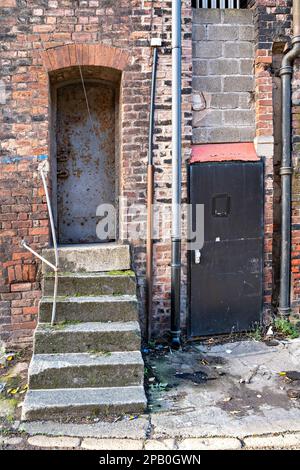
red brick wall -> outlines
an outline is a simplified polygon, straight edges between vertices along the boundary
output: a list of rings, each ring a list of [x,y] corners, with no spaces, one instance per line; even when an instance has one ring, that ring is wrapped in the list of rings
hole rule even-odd
[[[291,34],[290,0],[258,0],[250,2],[253,9],[256,29],[255,73],[256,81],[255,95],[256,115],[256,144],[258,154],[264,159],[265,169],[265,213],[264,276],[264,308],[267,320],[269,314],[276,308],[278,300],[279,252],[280,236],[280,214],[277,209],[280,202],[280,188],[279,165],[274,158],[277,152],[280,158],[280,151],[277,147],[280,143],[280,135],[276,135],[275,127],[275,118],[280,120],[280,112],[274,117],[274,102],[280,100],[280,92],[275,94],[275,90],[277,85],[275,73],[278,72],[278,51],[282,52]],[[274,59],[276,54],[276,62]]]
[[[0,269],[0,336],[9,343],[23,344],[31,341],[33,330],[36,323],[40,288],[38,272],[39,263],[19,246],[23,237],[38,252],[49,243],[48,219],[44,195],[38,171],[39,165],[49,158],[49,131],[50,121],[48,68],[63,67],[63,61],[50,65],[40,52],[76,42],[83,55],[87,54],[86,44],[93,44],[110,46],[129,54],[131,61],[125,68],[122,79],[121,100],[122,123],[121,128],[122,139],[120,153],[121,195],[128,197],[129,203],[142,203],[145,209],[147,148],[152,52],[149,46],[151,36],[160,36],[163,40],[163,46],[159,53],[155,142],[155,182],[156,198],[158,202],[170,202],[171,146],[171,1],[114,0],[27,0],[0,0],[0,12],[1,46],[0,51],[1,77],[6,87],[6,103],[1,107],[0,122],[0,170],[1,192],[0,226],[1,230]],[[168,326],[170,295],[170,244],[157,239],[154,252],[156,269],[154,281],[154,313],[156,331]],[[191,16],[190,1],[184,0],[183,5],[183,48],[185,59],[183,65],[183,137],[184,157],[189,158],[191,109],[190,100],[191,76]],[[137,241],[132,243],[134,267],[138,275],[141,312],[143,308],[145,261],[145,242]],[[114,66],[109,53],[104,58],[103,65]],[[182,305],[184,312],[186,296]]]
[[[291,297],[291,303],[293,311],[297,319],[299,320],[300,301],[300,159],[299,161],[300,153],[300,62],[298,58],[295,64],[292,85],[292,114],[293,136],[293,162],[294,170],[292,184],[292,255],[291,284],[292,288]]]

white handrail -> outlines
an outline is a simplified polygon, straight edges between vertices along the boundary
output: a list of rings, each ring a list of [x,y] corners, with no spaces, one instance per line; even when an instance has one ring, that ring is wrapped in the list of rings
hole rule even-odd
[[[53,326],[55,320],[56,310],[56,305],[58,285],[58,275],[59,263],[58,250],[55,229],[53,216],[50,199],[49,195],[46,181],[45,176],[42,169],[40,169],[42,179],[45,192],[48,211],[49,215],[52,238],[54,248],[55,258],[55,263],[54,265],[26,244],[25,240],[22,240],[21,245],[22,246],[44,262],[54,271],[54,286],[53,299],[51,319],[51,325]]]

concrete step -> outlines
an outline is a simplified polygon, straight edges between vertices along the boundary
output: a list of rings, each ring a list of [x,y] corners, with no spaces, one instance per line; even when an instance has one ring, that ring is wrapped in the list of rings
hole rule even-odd
[[[76,245],[71,245],[59,247],[58,251],[59,255],[59,269],[63,272],[96,272],[118,270],[130,270],[130,257],[129,246],[115,243],[100,244]],[[45,258],[51,262],[54,263],[55,258],[54,249],[44,249],[42,253]],[[43,272],[47,272],[52,271],[50,267],[43,262]]]
[[[23,404],[22,415],[22,420],[47,419],[75,416],[80,416],[85,417],[89,415],[94,415],[101,414],[108,415],[132,413],[140,413],[144,411],[146,406],[146,398],[143,386],[135,386],[133,387],[86,388],[75,389],[31,390],[27,392],[25,400]]]
[[[135,321],[129,322],[108,322],[104,323],[96,322],[92,322],[58,325],[53,327],[49,324],[39,324],[35,332],[34,343],[34,354],[72,353],[87,352],[104,352],[135,351],[140,350],[141,344],[141,336],[139,323]]]
[[[134,274],[130,274],[130,271],[114,271],[116,272],[100,273],[59,273],[58,288],[58,295],[67,295],[72,296],[79,295],[83,296],[100,295],[136,295],[136,280]],[[54,277],[52,273],[44,274],[44,277],[42,282],[43,294],[46,296],[53,296],[54,281]]]
[[[119,321],[134,321],[138,319],[138,306],[136,296],[126,295],[116,296],[64,297],[57,297],[56,310],[56,322],[72,321],[96,322]],[[39,321],[43,323],[47,323],[51,321],[51,316],[53,301],[53,297],[43,297],[40,302],[39,311]]]
[[[34,354],[29,369],[29,389],[77,388],[88,387],[115,387],[140,385],[143,383],[144,365],[140,351],[131,351],[133,352],[93,353],[51,354]]]

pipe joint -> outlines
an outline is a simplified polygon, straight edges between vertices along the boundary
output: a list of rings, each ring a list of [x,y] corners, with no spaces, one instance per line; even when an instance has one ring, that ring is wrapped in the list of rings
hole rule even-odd
[[[288,318],[290,316],[291,312],[291,308],[289,307],[278,307],[278,312],[279,316],[283,317],[284,318]]]
[[[293,173],[293,168],[290,166],[284,166],[280,168],[280,174],[281,176],[286,175],[292,175]]]
[[[292,75],[293,71],[293,67],[289,65],[285,65],[281,67],[279,71],[279,76],[288,75]]]
[[[300,43],[300,35],[297,35],[292,38],[291,43],[293,45],[299,43]]]

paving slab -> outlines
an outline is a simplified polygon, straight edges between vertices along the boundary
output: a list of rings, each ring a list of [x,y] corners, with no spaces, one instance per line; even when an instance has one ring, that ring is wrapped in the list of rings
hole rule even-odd
[[[0,445],[6,445],[15,446],[19,446],[21,443],[22,445],[23,440],[21,437],[0,437]]]
[[[89,438],[85,438],[82,442],[81,447],[82,449],[91,450],[143,450],[144,440],[122,439],[105,439]]]
[[[188,349],[163,356],[158,356],[152,362],[158,382],[169,385],[169,389],[150,390],[150,396],[152,432],[152,439],[162,439],[173,438],[180,439],[225,436],[241,439],[253,435],[275,434],[300,431],[300,400],[292,400],[287,395],[287,389],[293,386],[279,372],[300,369],[299,354],[300,342],[295,340],[283,342],[274,347],[250,340],[211,346],[192,346]],[[205,378],[199,381],[199,373]]]
[[[242,445],[241,441],[235,438],[221,437],[217,437],[213,438],[202,438],[186,439],[180,442],[177,449],[184,450],[236,450],[241,449]]]
[[[159,450],[173,450],[177,448],[176,444],[175,439],[168,439],[158,440],[150,439],[145,442],[144,450],[152,450],[154,451]]]
[[[279,449],[300,448],[300,433],[295,433],[297,434],[293,434],[262,436],[254,436],[245,438],[244,442],[245,448],[264,449],[272,448]]]
[[[116,422],[109,422],[103,421],[92,424],[61,423],[52,421],[40,421],[24,422],[20,424],[19,429],[31,435],[42,434],[46,435],[61,436],[91,437],[100,438],[109,438],[120,439],[124,438],[133,439],[142,439],[146,437],[146,433],[149,426],[149,421],[148,417],[142,416],[133,420],[126,419]]]
[[[57,448],[75,448],[79,447],[80,443],[80,439],[72,437],[65,436],[55,437],[50,437],[46,435],[39,435],[33,436],[28,438],[28,443],[32,446],[38,447]]]

